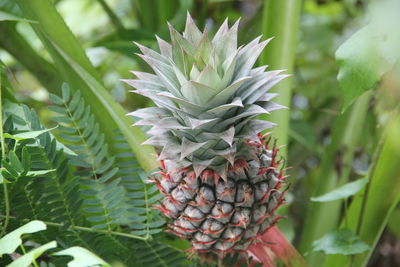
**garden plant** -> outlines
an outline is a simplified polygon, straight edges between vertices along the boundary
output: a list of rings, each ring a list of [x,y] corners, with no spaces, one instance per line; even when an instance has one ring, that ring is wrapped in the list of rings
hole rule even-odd
[[[400,80],[399,59],[400,35],[398,31],[400,4],[399,0],[240,0],[0,0],[0,266],[19,267],[163,266],[364,267],[400,267]]]

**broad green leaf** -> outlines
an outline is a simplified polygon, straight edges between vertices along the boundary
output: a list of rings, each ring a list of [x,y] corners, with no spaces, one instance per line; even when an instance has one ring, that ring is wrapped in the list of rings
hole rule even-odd
[[[125,116],[126,112],[111,96],[107,90],[99,81],[100,80],[96,71],[88,59],[83,48],[67,26],[54,6],[53,2],[49,0],[34,0],[30,1],[16,0],[24,15],[28,18],[39,22],[40,23],[31,25],[53,59],[56,67],[63,76],[63,79],[70,84],[71,88],[75,91],[80,90],[82,96],[88,105],[90,105],[96,118],[104,132],[106,141],[110,144],[110,152],[116,152],[119,150],[111,145],[115,142],[114,137],[115,135],[114,130],[119,129],[122,133],[127,141],[142,167],[146,170],[153,170],[158,164],[154,156],[155,153],[152,147],[140,145],[145,139],[145,135],[139,128],[131,127],[132,121]]]
[[[22,244],[21,236],[25,234],[33,233],[44,230],[46,229],[46,225],[42,222],[37,220],[34,220],[24,225],[9,233],[2,238],[0,240],[0,257],[4,254],[10,254],[14,252],[16,248]]]
[[[333,254],[352,255],[361,253],[369,249],[369,246],[358,238],[353,231],[349,229],[340,229],[331,231],[324,235],[321,239],[314,241],[313,246],[313,251],[322,251],[326,254]]]
[[[354,195],[360,191],[368,182],[368,177],[360,179],[359,179],[353,182],[348,183],[342,186],[335,189],[334,190],[323,195],[318,197],[312,197],[311,200],[317,202],[324,202],[331,201],[348,198],[349,197]]]
[[[5,133],[4,136],[6,138],[14,139],[15,140],[19,140],[32,139],[37,137],[44,133],[49,132],[57,128],[58,127],[53,127],[53,128],[42,130],[25,132],[12,135],[8,133]]]
[[[336,52],[336,59],[339,66],[338,80],[343,90],[344,100],[342,112],[358,97],[365,92],[372,89],[380,80],[383,74],[391,70],[399,58],[398,48],[400,44],[400,36],[396,27],[400,22],[398,12],[400,5],[398,1],[391,0],[387,0],[371,6],[370,13],[371,18],[369,24],[358,31],[342,44]]]
[[[41,246],[30,251],[17,259],[10,264],[5,267],[27,267],[31,266],[31,263],[42,254],[48,250],[57,247],[57,245],[56,241],[52,241],[50,242],[45,244]]]
[[[71,256],[75,259],[68,263],[68,267],[73,267],[94,266],[111,267],[111,265],[106,262],[99,257],[88,250],[84,248],[80,247],[72,247],[67,249],[66,249],[53,254],[59,256]]]

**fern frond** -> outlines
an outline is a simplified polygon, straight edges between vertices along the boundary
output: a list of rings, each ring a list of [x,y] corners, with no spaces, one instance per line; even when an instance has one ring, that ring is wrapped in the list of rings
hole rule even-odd
[[[32,160],[32,169],[55,169],[55,172],[29,179],[18,179],[13,185],[11,192],[13,207],[13,213],[17,222],[22,223],[33,218],[35,219],[49,221],[50,224],[57,227],[50,228],[44,235],[42,232],[35,236],[36,241],[42,243],[53,240],[56,235],[59,242],[67,246],[78,245],[90,248],[106,258],[110,258],[109,251],[117,248],[114,259],[126,259],[130,260],[130,253],[126,250],[124,238],[119,238],[106,231],[101,234],[96,232],[82,231],[82,229],[90,229],[81,226],[86,226],[85,214],[82,210],[80,180],[70,175],[68,164],[68,160],[64,155],[62,147],[49,133],[37,138],[34,144],[27,147],[30,156]],[[14,105],[13,110],[23,111],[18,118],[17,130],[37,130],[42,128],[35,112],[24,106]],[[104,244],[109,244],[102,249],[98,250],[93,240],[99,240],[98,242]]]
[[[148,175],[142,171],[133,154],[130,150],[129,146],[122,135],[116,130],[116,146],[120,151],[116,156],[117,165],[119,169],[118,173],[121,179],[121,185],[126,189],[126,204],[128,207],[128,212],[130,213],[128,226],[132,234],[144,236],[150,236],[162,231],[162,228],[165,224],[165,220],[163,216],[160,216],[160,213],[151,207],[162,197],[154,184],[147,183],[147,179]]]
[[[141,171],[129,146],[121,134],[116,133],[116,147],[120,152],[114,157],[110,156],[99,126],[91,112],[90,107],[86,106],[78,90],[72,96],[68,86],[64,85],[62,90],[63,94],[62,98],[54,95],[50,96],[56,106],[51,106],[51,110],[58,113],[57,122],[61,124],[59,128],[59,136],[68,143],[69,147],[76,152],[79,156],[72,156],[70,162],[80,169],[74,174],[82,178],[81,183],[81,192],[84,199],[83,206],[94,229],[105,229],[112,230],[118,228],[118,225],[127,225],[130,229],[131,234],[150,238],[150,235],[160,232],[165,222],[157,211],[150,208],[159,198],[158,192],[154,186],[145,184],[139,173]]]
[[[65,157],[63,151],[57,148],[57,141],[49,133],[45,133],[37,138],[34,144],[26,146],[31,162],[31,170],[56,170],[51,172],[45,172],[32,179],[20,179],[13,188],[15,193],[11,195],[17,198],[13,202],[13,211],[19,218],[32,218],[46,220],[63,224],[63,227],[60,232],[72,226],[83,223],[83,218],[80,211],[81,205],[79,190],[79,186],[73,177],[68,176],[68,161]],[[25,106],[21,106],[24,115],[25,125],[20,125],[21,127],[34,131],[43,129],[34,111]],[[71,230],[67,234],[72,234],[77,241],[82,245],[88,245],[79,232]]]
[[[83,199],[83,208],[87,215],[86,217],[94,229],[106,229],[110,231],[117,228],[119,218],[123,217],[124,209],[115,208],[124,201],[124,190],[119,184],[117,177],[118,168],[114,166],[114,159],[108,154],[108,146],[104,142],[104,136],[101,132],[93,114],[91,112],[90,107],[86,105],[78,90],[72,96],[68,86],[64,84],[62,90],[62,98],[55,95],[51,95],[51,99],[55,105],[48,108],[60,115],[55,117],[55,121],[60,124],[59,135],[77,155],[70,157],[70,163],[79,169],[74,174],[80,178],[81,195]]]
[[[169,267],[180,266],[184,266],[184,261],[187,260],[185,254],[175,248],[170,247],[160,242],[157,239],[153,241],[146,241],[138,243],[133,244],[133,247],[135,250],[136,257],[139,258],[141,263],[145,266]]]
[[[58,121],[62,124],[58,129],[62,143],[58,141],[49,133],[45,133],[24,145],[29,156],[30,171],[45,170],[55,170],[51,172],[44,172],[34,177],[21,177],[11,184],[12,205],[12,214],[15,215],[14,222],[20,224],[32,219],[48,221],[50,227],[48,231],[35,235],[34,240],[39,243],[46,243],[57,237],[57,241],[64,247],[78,245],[90,249],[108,261],[122,261],[128,266],[181,266],[186,257],[177,250],[161,242],[158,237],[165,221],[152,206],[160,197],[158,191],[154,185],[146,183],[147,176],[138,165],[125,140],[116,132],[117,145],[120,152],[112,158],[102,138],[100,129],[91,115],[90,109],[80,102],[79,94],[61,98],[51,98],[59,103],[63,103],[63,109],[71,111],[69,116],[61,109],[51,109],[59,111]],[[15,114],[8,114],[10,119],[9,128],[10,132],[27,130],[28,131],[43,130],[35,112],[26,107],[20,105]],[[22,161],[22,150],[16,151],[17,157]]]

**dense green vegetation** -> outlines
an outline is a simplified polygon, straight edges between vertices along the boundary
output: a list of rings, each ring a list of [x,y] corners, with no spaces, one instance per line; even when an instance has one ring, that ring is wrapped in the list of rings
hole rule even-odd
[[[397,31],[399,3],[395,0],[376,1],[358,0],[246,0],[240,1],[218,0],[15,0],[1,0],[0,5],[0,122],[1,163],[0,182],[0,266],[148,266],[217,266],[217,261],[205,263],[195,254],[188,260],[189,243],[164,232],[168,219],[151,207],[162,198],[156,186],[147,182],[149,175],[159,167],[153,147],[141,144],[146,138],[145,127],[131,126],[133,122],[126,112],[153,105],[147,98],[128,92],[129,88],[119,80],[131,78],[130,70],[152,72],[144,61],[135,55],[139,50],[132,41],[157,49],[156,35],[169,41],[168,21],[179,31],[183,31],[188,10],[199,26],[214,33],[227,17],[230,25],[240,17],[239,44],[245,44],[262,34],[264,39],[275,36],[256,65],[269,65],[271,69],[286,69],[292,76],[272,89],[281,95],[274,101],[289,108],[262,117],[278,124],[271,132],[281,146],[280,156],[285,159],[290,187],[286,197],[286,203],[277,212],[286,219],[279,222],[278,227],[311,267],[374,266],[395,266],[399,264],[395,248],[399,246],[400,222],[400,142],[398,138],[400,130],[399,103],[400,74],[398,68],[400,37]],[[229,267],[236,261],[236,255],[223,262]],[[304,266],[301,261],[291,262],[296,266]],[[289,266],[288,261],[276,263]],[[383,254],[379,247],[387,248]]]

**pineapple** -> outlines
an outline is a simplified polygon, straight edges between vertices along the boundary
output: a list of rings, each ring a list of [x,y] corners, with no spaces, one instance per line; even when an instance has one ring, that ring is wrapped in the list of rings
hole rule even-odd
[[[160,53],[138,44],[137,45],[143,54],[138,54],[153,69],[155,74],[132,71],[139,79],[123,80],[137,90],[131,91],[152,99],[156,106],[138,110],[128,114],[141,119],[134,125],[152,126],[147,132],[151,137],[144,143],[159,148],[160,171],[155,174],[152,180],[165,197],[157,208],[171,219],[167,230],[190,241],[195,252],[212,252],[218,255],[225,255],[230,252],[243,252],[273,226],[279,218],[274,212],[282,202],[284,193],[278,190],[284,182],[283,170],[277,158],[277,148],[267,136],[261,136],[260,132],[273,126],[271,122],[254,119],[260,115],[283,107],[270,101],[276,94],[268,92],[273,86],[286,77],[281,70],[273,71],[265,71],[267,66],[253,68],[258,57],[270,39],[260,42],[261,36],[246,45],[237,47],[237,36],[239,20],[229,29],[226,19],[212,39],[206,29],[201,33],[188,13],[185,29],[181,36],[170,24],[171,45],[157,36]]]

